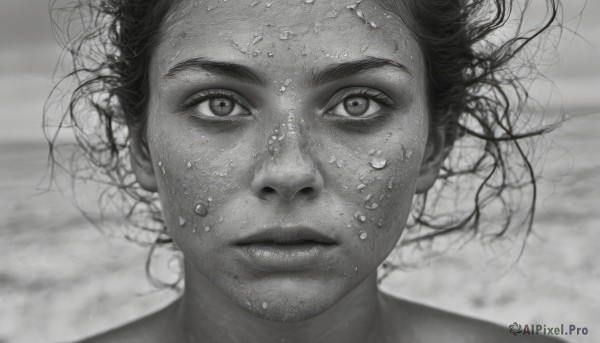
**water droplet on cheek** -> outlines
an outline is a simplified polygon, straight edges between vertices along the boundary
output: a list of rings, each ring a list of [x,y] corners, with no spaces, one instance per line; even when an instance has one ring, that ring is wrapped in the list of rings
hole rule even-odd
[[[377,157],[373,157],[370,162],[370,165],[375,169],[379,170],[384,169],[387,165],[387,160],[383,158]]]
[[[362,240],[366,240],[368,236],[368,234],[364,231],[361,230],[359,233],[359,238]]]
[[[194,212],[198,215],[202,217],[204,217],[208,214],[208,210],[209,206],[207,203],[201,202],[197,204],[194,210]]]

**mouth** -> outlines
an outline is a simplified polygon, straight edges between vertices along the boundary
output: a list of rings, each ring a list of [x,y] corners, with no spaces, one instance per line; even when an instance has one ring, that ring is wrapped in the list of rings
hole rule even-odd
[[[274,227],[259,231],[243,238],[234,244],[240,250],[243,256],[242,261],[248,266],[257,270],[272,272],[297,271],[315,269],[326,260],[326,255],[338,245],[335,239],[314,229],[306,227]]]

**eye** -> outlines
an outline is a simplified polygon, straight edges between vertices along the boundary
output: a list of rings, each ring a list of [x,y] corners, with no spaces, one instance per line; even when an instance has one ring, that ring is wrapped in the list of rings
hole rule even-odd
[[[347,89],[335,95],[331,101],[334,105],[328,108],[331,108],[325,112],[329,116],[338,116],[342,117],[362,119],[371,117],[381,111],[383,105],[393,105],[393,101],[383,93],[372,89],[362,89],[350,88],[352,89]]]
[[[224,90],[209,90],[198,93],[188,100],[184,106],[190,109],[194,112],[194,116],[202,118],[230,118],[235,117],[252,116],[245,101],[238,95],[236,93]]]

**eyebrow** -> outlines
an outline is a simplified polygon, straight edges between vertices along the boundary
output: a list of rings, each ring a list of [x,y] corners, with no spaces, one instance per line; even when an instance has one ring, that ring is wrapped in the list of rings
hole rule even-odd
[[[165,79],[175,78],[179,75],[187,71],[196,70],[203,70],[218,75],[237,79],[246,82],[263,86],[267,85],[266,79],[263,74],[249,67],[237,63],[214,61],[199,57],[196,57],[179,62],[169,69],[169,71],[162,77]]]
[[[345,62],[328,66],[321,70],[313,70],[310,76],[309,83],[313,85],[321,85],[341,79],[349,77],[355,74],[370,70],[386,67],[392,67],[397,68],[406,73],[412,76],[410,70],[403,64],[389,59],[373,57],[367,57],[367,58]]]
[[[252,68],[240,64],[229,62],[212,61],[201,57],[196,57],[179,62],[169,69],[169,71],[162,77],[165,79],[175,78],[186,71],[195,70],[203,70],[215,74],[236,79],[265,87],[268,83],[266,77],[260,72]],[[313,69],[310,73],[308,83],[314,86],[322,85],[331,82],[349,77],[355,74],[374,69],[386,67],[395,67],[408,74],[412,75],[407,67],[403,64],[389,59],[373,57],[369,57],[361,59],[330,65],[320,70]]]

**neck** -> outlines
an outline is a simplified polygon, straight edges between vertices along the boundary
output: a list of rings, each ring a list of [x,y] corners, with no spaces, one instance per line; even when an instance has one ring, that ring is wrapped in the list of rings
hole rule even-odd
[[[379,301],[379,293],[376,280],[376,273],[374,273],[329,309],[313,318],[296,322],[282,322],[267,320],[251,314],[226,297],[208,280],[197,273],[186,274],[186,289],[183,295],[173,306],[175,314],[170,318],[179,322],[175,325],[181,329],[182,337],[180,341],[188,343],[205,342],[245,342],[278,343],[323,342],[334,343],[373,342],[377,341],[376,333],[382,331],[377,327],[381,321],[381,309]]]

